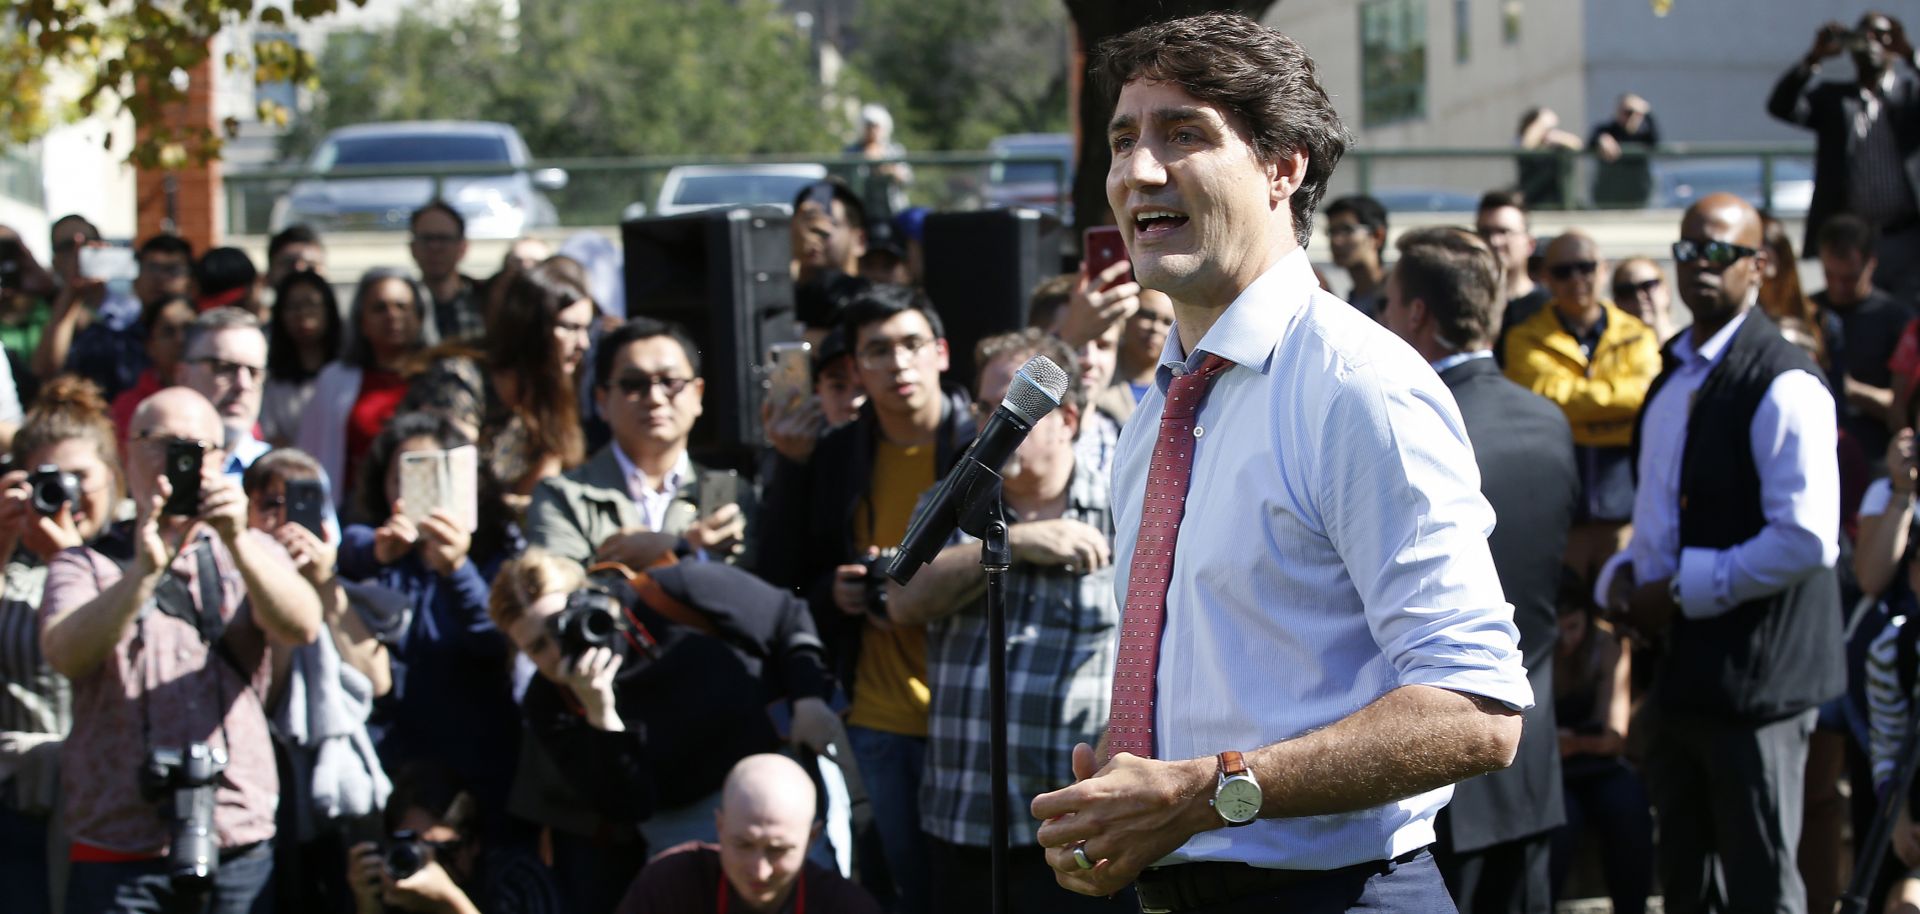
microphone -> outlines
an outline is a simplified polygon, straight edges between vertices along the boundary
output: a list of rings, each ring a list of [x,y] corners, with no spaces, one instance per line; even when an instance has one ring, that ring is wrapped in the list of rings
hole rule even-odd
[[[941,483],[921,513],[914,518],[901,545],[884,569],[888,577],[901,585],[907,584],[922,566],[931,561],[946,544],[954,529],[960,525],[962,508],[983,469],[994,475],[1037,423],[1059,405],[1071,380],[1067,372],[1045,356],[1036,355],[1017,371],[1005,397],[966,452]]]

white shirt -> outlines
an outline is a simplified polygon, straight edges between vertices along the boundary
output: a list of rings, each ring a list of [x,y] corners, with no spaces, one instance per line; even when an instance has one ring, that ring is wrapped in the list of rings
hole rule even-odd
[[[1177,540],[1160,649],[1155,722],[1158,758],[1188,759],[1265,746],[1340,721],[1398,687],[1421,684],[1487,696],[1520,710],[1533,704],[1512,619],[1485,541],[1495,518],[1481,491],[1477,465],[1453,397],[1428,364],[1391,332],[1318,287],[1305,252],[1296,250],[1243,292],[1196,347],[1236,363],[1218,375],[1199,411],[1188,508]],[[1452,795],[1449,786],[1381,806],[1338,815],[1261,821],[1198,835],[1161,863],[1220,859],[1273,868],[1324,869],[1392,858],[1434,842],[1433,817]],[[1124,602],[1151,454],[1172,373],[1188,369],[1176,327],[1169,335],[1156,381],[1121,434],[1115,466],[1117,592]]]
[[[1766,525],[1751,539],[1725,550],[1680,546],[1680,476],[1692,399],[1750,312],[1742,312],[1695,351],[1690,332],[1683,332],[1673,347],[1680,364],[1644,409],[1633,519],[1634,534],[1627,552],[1638,583],[1678,576],[1679,606],[1688,619],[1717,617],[1740,604],[1783,590],[1820,567],[1831,567],[1838,558],[1839,508],[1835,399],[1817,377],[1800,369],[1784,372],[1774,379],[1751,421],[1749,443],[1761,484],[1761,498]]]
[[[616,443],[611,448],[644,524],[650,530],[659,531],[663,529],[666,513],[682,487],[693,473],[690,459],[683,449],[672,469],[657,487],[648,485],[647,479]]]

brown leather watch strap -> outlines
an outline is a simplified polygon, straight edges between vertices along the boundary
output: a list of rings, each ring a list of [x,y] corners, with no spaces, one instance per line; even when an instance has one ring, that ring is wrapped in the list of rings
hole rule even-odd
[[[1229,750],[1218,754],[1220,774],[1225,777],[1230,777],[1246,773],[1247,768],[1241,752]]]

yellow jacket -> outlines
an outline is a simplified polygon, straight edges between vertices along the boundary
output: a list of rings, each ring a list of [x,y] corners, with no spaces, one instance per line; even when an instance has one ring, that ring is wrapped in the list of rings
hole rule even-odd
[[[1629,446],[1635,419],[1662,364],[1657,336],[1644,322],[1603,300],[1606,325],[1591,361],[1584,355],[1578,342],[1561,324],[1552,302],[1508,333],[1503,354],[1507,378],[1559,404],[1569,420],[1576,445],[1594,447]]]

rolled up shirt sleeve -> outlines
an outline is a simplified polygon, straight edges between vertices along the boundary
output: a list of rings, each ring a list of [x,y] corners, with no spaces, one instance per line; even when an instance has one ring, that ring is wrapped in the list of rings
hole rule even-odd
[[[1331,440],[1345,439],[1344,459],[1330,462],[1328,531],[1361,597],[1374,639],[1404,685],[1424,685],[1488,697],[1519,711],[1532,707],[1535,697],[1524,670],[1512,608],[1504,596],[1486,540],[1496,518],[1481,491],[1478,467],[1457,409],[1436,379],[1431,387],[1362,386],[1337,401],[1325,426]]]
[[[1750,445],[1760,480],[1765,525],[1755,536],[1728,549],[1686,548],[1681,551],[1678,591],[1680,609],[1688,618],[1701,619],[1719,616],[1742,604],[1784,590],[1819,568],[1834,566],[1839,554],[1839,483],[1834,399],[1821,381],[1803,370],[1784,372],[1773,381],[1756,412],[1750,428]]]

